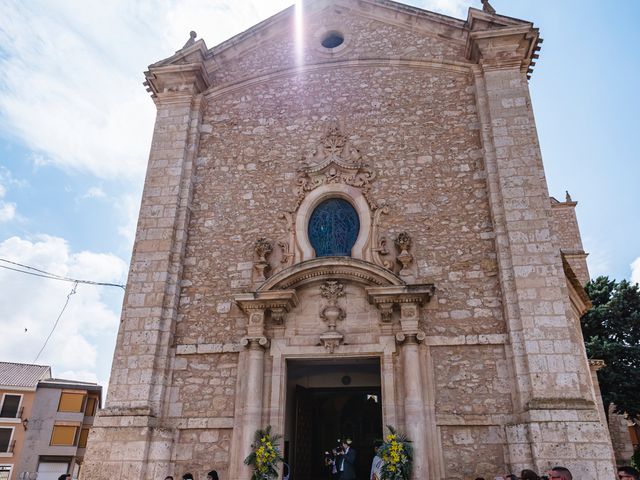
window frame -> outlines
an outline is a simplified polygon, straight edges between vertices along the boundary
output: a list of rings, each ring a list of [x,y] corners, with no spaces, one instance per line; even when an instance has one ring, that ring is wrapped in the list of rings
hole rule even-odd
[[[372,234],[372,212],[365,197],[360,189],[346,184],[325,184],[308,193],[299,206],[295,219],[295,234],[301,254],[300,261],[324,257],[316,257],[315,252],[310,242],[308,232],[309,219],[317,206],[324,201],[333,198],[340,198],[349,202],[357,212],[360,223],[360,229],[356,241],[351,250],[351,258],[370,261],[370,255],[367,248]]]
[[[0,473],[2,473],[2,469],[4,468],[8,469],[8,474],[7,479],[10,479],[13,469],[14,465],[12,464],[4,464],[0,463]]]
[[[0,402],[0,414],[4,406],[5,400],[7,395],[14,396],[19,396],[20,398],[16,412],[16,416],[12,417],[6,417],[0,416],[3,421],[7,421],[5,419],[21,419],[21,411],[24,398],[24,394],[19,393],[6,392],[2,394],[2,398]]]
[[[98,409],[99,399],[98,397],[91,395],[87,395],[85,402],[84,415],[87,416],[92,417],[96,415]],[[87,412],[87,408],[89,407],[90,402],[93,402],[93,410],[91,413]]]
[[[79,432],[77,446],[79,448],[86,448],[89,434],[90,432],[90,427],[88,426],[82,426],[80,429],[80,434]],[[82,438],[83,432],[87,431],[86,436],[84,440],[84,445],[81,445]]]
[[[0,426],[0,429],[6,429],[11,430],[11,432],[7,445],[7,449],[5,450],[0,450],[0,456],[12,456],[13,452],[12,451],[12,444],[14,440],[15,432],[15,427],[11,426]]]

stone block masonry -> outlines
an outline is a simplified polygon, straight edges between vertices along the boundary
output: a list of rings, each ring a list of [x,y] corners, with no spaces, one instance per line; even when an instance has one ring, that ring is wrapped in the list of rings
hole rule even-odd
[[[158,111],[107,403],[91,434],[82,477],[99,480],[115,477],[150,480],[191,471],[201,477],[214,468],[226,479],[247,480],[251,473],[244,464],[254,430],[269,424],[285,437],[291,466],[301,472],[296,388],[329,381],[317,364],[356,369],[365,364],[380,367],[372,385],[379,390],[383,420],[410,434],[416,450],[415,479],[467,479],[529,468],[542,472],[554,464],[566,464],[582,480],[607,480],[613,477],[613,453],[580,335],[579,315],[587,306],[581,284],[588,276],[572,201],[549,199],[527,80],[540,37],[531,23],[471,8],[466,22],[387,1],[318,0],[304,3],[303,56],[295,56],[293,7],[210,50],[201,39],[190,43],[170,57],[149,67],[147,82]],[[338,197],[353,205],[361,226],[350,256],[315,258],[305,226],[319,202]],[[311,372],[305,381],[291,376],[291,365],[302,365]],[[326,49],[320,42],[329,34],[341,37],[342,44]]]

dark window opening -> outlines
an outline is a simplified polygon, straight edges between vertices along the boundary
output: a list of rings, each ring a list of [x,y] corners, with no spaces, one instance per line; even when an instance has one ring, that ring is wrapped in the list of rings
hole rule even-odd
[[[0,418],[17,418],[21,399],[21,395],[12,395],[6,394],[0,410]]]
[[[337,198],[331,198],[319,204],[313,212],[309,221],[308,231],[310,243],[315,250],[316,257],[331,256],[349,256],[358,236],[360,225],[358,214],[355,209],[348,201]]]
[[[330,49],[337,47],[343,43],[344,39],[343,35],[338,32],[330,32],[326,34],[321,43],[323,47]]]

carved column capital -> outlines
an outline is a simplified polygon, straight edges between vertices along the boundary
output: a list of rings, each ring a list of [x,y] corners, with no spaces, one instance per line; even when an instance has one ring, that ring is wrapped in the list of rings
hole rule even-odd
[[[264,336],[258,336],[254,337],[246,336],[241,339],[240,344],[244,347],[250,350],[262,349],[266,349],[269,345],[269,339]]]
[[[380,312],[382,324],[391,322],[393,306],[400,305],[402,327],[403,331],[417,330],[418,312],[419,306],[428,303],[435,291],[435,287],[431,284],[422,284],[420,285],[398,285],[382,287],[369,287],[365,288],[369,303],[375,305]],[[415,326],[405,325],[408,322],[415,322]]]
[[[422,343],[426,338],[426,334],[419,330],[415,332],[398,332],[395,336],[396,341],[398,344],[409,345],[416,345]]]
[[[295,290],[281,290],[277,291],[256,292],[237,294],[234,298],[235,302],[245,314],[249,317],[247,329],[248,336],[260,336],[264,334],[266,312],[271,311],[271,320],[274,325],[280,326],[284,324],[286,314],[299,303]]]

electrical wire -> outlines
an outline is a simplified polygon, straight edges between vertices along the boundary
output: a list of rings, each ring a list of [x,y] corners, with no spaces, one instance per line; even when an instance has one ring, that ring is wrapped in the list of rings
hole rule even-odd
[[[68,282],[76,284],[84,284],[100,286],[104,286],[117,287],[125,289],[125,285],[112,283],[78,279],[62,276],[52,273],[33,267],[15,262],[0,257],[0,262],[4,262],[21,268],[15,268],[4,265],[0,265],[0,267],[15,272],[22,273],[43,278]]]
[[[66,300],[63,307],[58,316],[53,326],[42,347],[38,353],[34,361],[35,364],[45,348],[48,342],[55,330],[69,302],[72,295],[76,293],[76,289],[79,282],[75,282],[71,290],[67,296]]]

